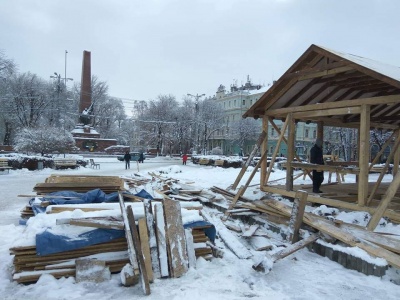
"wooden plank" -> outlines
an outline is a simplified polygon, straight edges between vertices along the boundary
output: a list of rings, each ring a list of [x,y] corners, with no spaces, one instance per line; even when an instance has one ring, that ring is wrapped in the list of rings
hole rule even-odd
[[[163,208],[162,203],[157,203],[154,205],[155,225],[155,232],[157,240],[158,252],[158,258],[160,266],[160,277],[169,277],[168,261],[167,246],[166,242],[165,223]]]
[[[259,150],[261,145],[265,139],[267,135],[267,133],[263,130],[259,136],[257,141],[251,153],[247,159],[245,163],[242,167],[242,168],[234,182],[231,188],[231,189],[235,190],[247,169],[255,156]]]
[[[120,191],[118,194],[121,213],[124,223],[125,232],[125,236],[127,241],[128,247],[128,251],[130,262],[134,270],[138,270],[138,264],[134,245],[128,219],[127,212],[123,198],[123,197]],[[138,274],[133,274],[136,275]]]
[[[160,268],[159,257],[157,243],[155,228],[155,223],[153,213],[152,211],[151,200],[147,199],[146,198],[143,202],[144,206],[145,217],[147,225],[149,238],[149,243],[150,251],[152,266],[153,274],[155,278],[159,278],[161,277]]]
[[[341,229],[331,222],[329,221],[313,215],[309,213],[305,213],[303,221],[310,226],[314,227],[318,230],[354,247],[358,247],[364,250],[370,254],[374,256],[383,258],[387,260],[389,264],[395,267],[400,268],[400,256],[386,249],[354,235]],[[288,216],[290,213],[290,207],[278,201],[270,199],[267,203]]]
[[[252,236],[250,239],[250,244],[253,248],[254,250],[259,251],[270,250],[273,248],[273,244],[270,241],[270,240],[262,236]]]
[[[146,269],[147,276],[150,283],[154,281],[154,277],[153,274],[151,256],[150,252],[149,239],[148,230],[146,220],[145,218],[140,218],[138,221],[139,235],[140,239],[140,243],[143,256]]]
[[[217,231],[218,235],[225,244],[238,258],[245,259],[250,258],[252,255],[250,251],[230,232],[220,220],[215,219],[213,220],[203,209],[201,212],[202,215],[206,220],[214,225]]]
[[[393,163],[394,166],[393,167],[392,173],[394,177],[398,172],[399,171],[400,159],[400,146],[399,146],[395,149],[395,153]],[[394,131],[398,138],[400,135],[400,129],[398,129]]]
[[[150,293],[150,286],[145,263],[140,242],[139,235],[135,221],[135,216],[134,218],[133,210],[131,206],[127,206],[127,213],[128,221],[136,254],[138,260],[138,264],[140,272],[141,283],[143,291],[145,295],[149,295]]]
[[[185,234],[186,242],[188,257],[188,262],[189,268],[196,268],[196,255],[194,245],[194,238],[192,229],[188,228],[189,229],[185,229]]]
[[[112,220],[108,220],[105,218],[101,219],[91,218],[88,219],[84,218],[86,219],[67,219],[69,220],[61,219],[57,219],[55,223],[60,224],[63,222],[62,224],[68,224],[76,226],[90,227],[99,228],[111,229],[122,230],[124,229],[124,223],[121,221]]]
[[[272,255],[273,261],[275,262],[286,257],[299,250],[303,248],[309,244],[315,241],[319,238],[319,234],[313,234],[308,237],[302,240],[296,242],[292,244],[288,247]]]
[[[313,111],[309,111],[303,112],[293,113],[293,117],[296,119],[303,119],[309,117],[313,117],[332,116],[352,114],[360,114],[360,110],[361,111],[359,106],[352,107],[338,108],[328,109],[324,109]]]
[[[259,227],[259,225],[257,224],[253,224],[255,225],[251,225],[248,229],[242,228],[243,233],[242,236],[243,237],[247,237],[245,238],[253,236],[256,231]]]
[[[287,236],[287,240],[291,242],[292,244],[296,243],[299,239],[299,230],[301,226],[303,219],[303,217],[307,200],[308,193],[304,191],[300,190],[295,193],[296,194],[293,205],[290,219],[288,229],[289,231]]]
[[[187,272],[188,268],[188,257],[186,243],[185,234],[182,221],[180,202],[172,199],[165,198],[163,201],[167,244],[169,248],[169,252],[171,256],[171,276],[175,278],[180,277]]]
[[[396,174],[396,175],[386,191],[385,194],[375,212],[372,216],[367,226],[367,229],[373,231],[376,227],[387,208],[390,202],[396,193],[400,185],[400,173]]]
[[[262,130],[266,132],[267,134],[265,138],[263,143],[261,145],[261,153],[265,153],[266,151],[268,154],[268,125],[270,118],[264,116],[262,119]],[[266,159],[262,161],[260,167],[261,171],[260,178],[260,186],[262,186],[264,182],[266,182],[265,177],[266,179],[267,161]]]

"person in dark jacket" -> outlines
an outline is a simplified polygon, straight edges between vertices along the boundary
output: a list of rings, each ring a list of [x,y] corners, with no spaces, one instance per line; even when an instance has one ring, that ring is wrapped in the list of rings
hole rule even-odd
[[[130,164],[131,156],[129,152],[130,151],[126,151],[125,156],[124,154],[125,167],[126,169],[130,169]]]
[[[323,154],[322,148],[323,142],[321,139],[317,139],[314,146],[311,148],[310,153],[310,163],[322,165],[324,165]],[[319,189],[324,179],[324,175],[323,171],[321,171],[313,170],[313,192],[316,193],[321,193],[323,192]]]
[[[143,152],[141,152],[139,158],[138,162],[141,163],[145,162],[144,161],[144,156]]]

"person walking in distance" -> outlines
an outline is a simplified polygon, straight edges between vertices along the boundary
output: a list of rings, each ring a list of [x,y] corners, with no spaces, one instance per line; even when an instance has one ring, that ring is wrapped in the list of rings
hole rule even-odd
[[[322,140],[318,138],[315,143],[315,145],[311,148],[310,153],[310,163],[315,164],[324,165],[323,154],[322,148],[323,142]],[[319,189],[321,185],[324,180],[324,175],[323,171],[321,171],[313,170],[313,192],[316,193],[321,193],[323,192]]]
[[[183,153],[182,159],[183,165],[187,165],[186,164],[188,157],[186,153],[184,155]]]
[[[124,156],[125,165],[125,169],[130,169],[130,164],[131,156],[129,152],[130,151],[126,151],[125,155]]]

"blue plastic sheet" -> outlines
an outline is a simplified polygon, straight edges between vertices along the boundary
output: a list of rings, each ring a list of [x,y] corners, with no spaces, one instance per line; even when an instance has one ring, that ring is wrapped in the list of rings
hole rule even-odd
[[[38,256],[42,256],[68,251],[79,249],[88,246],[108,242],[114,239],[120,238],[125,236],[124,230],[104,229],[96,229],[81,234],[77,237],[71,237],[60,235],[56,235],[48,231],[36,235],[36,250]]]

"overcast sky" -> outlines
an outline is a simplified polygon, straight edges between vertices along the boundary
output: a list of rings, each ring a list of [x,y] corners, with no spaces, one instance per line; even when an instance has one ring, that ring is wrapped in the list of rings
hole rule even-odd
[[[92,73],[108,83],[110,96],[129,99],[146,100],[153,99],[162,94],[172,94],[179,100],[188,93],[214,95],[220,83],[228,87],[236,80],[239,85],[245,82],[248,74],[254,83],[268,84],[280,77],[312,43],[343,52],[354,54],[400,67],[400,0],[394,0],[229,0],[225,1],[211,0],[141,0],[74,0],[67,1],[47,0],[0,0],[0,49],[18,64],[20,73],[30,71],[47,80],[55,71],[64,77],[65,59],[65,50],[67,50],[67,77],[72,77],[75,82],[80,82],[83,50],[91,51]]]

